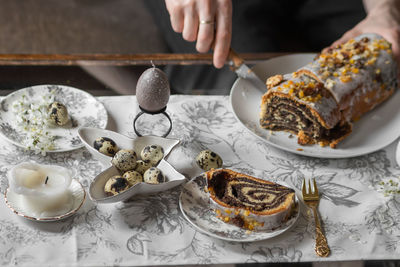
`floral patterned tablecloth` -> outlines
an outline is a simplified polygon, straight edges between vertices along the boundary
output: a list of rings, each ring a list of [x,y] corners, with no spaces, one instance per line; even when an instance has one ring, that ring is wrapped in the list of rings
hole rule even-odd
[[[0,201],[0,265],[44,266],[160,265],[227,263],[280,262],[386,259],[400,259],[400,198],[397,194],[386,196],[380,189],[382,181],[398,181],[400,170],[395,161],[395,143],[374,153],[356,158],[331,160],[306,157],[279,150],[268,145],[248,132],[234,117],[227,96],[183,96],[173,95],[170,100],[167,110],[173,120],[173,129],[169,137],[180,139],[181,143],[169,156],[168,161],[189,179],[200,173],[193,160],[200,150],[208,148],[218,153],[224,159],[224,166],[258,177],[264,177],[274,181],[282,181],[300,190],[302,178],[316,177],[322,197],[319,209],[332,253],[328,258],[318,258],[314,251],[314,222],[308,211],[302,207],[299,219],[291,229],[281,235],[268,240],[246,243],[229,242],[212,238],[195,230],[182,216],[178,203],[181,186],[156,195],[139,197],[129,202],[113,204],[95,204],[88,198],[76,215],[63,221],[43,223],[29,221],[12,213],[4,201]],[[8,186],[7,173],[17,163],[29,160],[50,164],[57,164],[70,168],[87,190],[91,181],[104,168],[85,148],[63,153],[49,153],[45,156],[26,152],[0,139],[0,191],[3,196]],[[134,96],[100,97],[110,115],[107,128],[135,138],[132,121],[139,110]],[[145,117],[139,120],[137,125],[141,130],[162,131],[166,120],[161,116],[151,116],[152,123],[148,123]]]

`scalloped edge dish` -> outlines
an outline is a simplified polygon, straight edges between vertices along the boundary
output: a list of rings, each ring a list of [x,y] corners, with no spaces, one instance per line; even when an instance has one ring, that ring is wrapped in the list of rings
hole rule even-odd
[[[69,188],[71,195],[74,199],[72,209],[66,213],[60,215],[47,217],[37,217],[33,215],[28,211],[24,209],[23,205],[21,203],[21,196],[15,193],[8,188],[7,189],[4,195],[5,201],[8,207],[16,214],[22,217],[33,221],[48,222],[61,220],[69,217],[73,215],[81,208],[85,201],[86,197],[86,192],[81,183],[77,179],[73,179]]]
[[[103,104],[97,99],[86,91],[73,87],[61,85],[55,85],[47,84],[43,85],[37,85],[20,89],[9,94],[1,100],[0,117],[0,136],[12,144],[25,149],[26,147],[22,142],[26,134],[15,126],[16,120],[16,116],[11,109],[12,104],[23,96],[25,96],[33,101],[37,101],[39,97],[55,89],[55,100],[60,102],[67,106],[69,114],[74,123],[69,122],[68,127],[63,126],[48,128],[47,130],[51,135],[55,137],[54,145],[57,147],[53,150],[46,150],[46,153],[63,152],[70,151],[84,147],[78,136],[78,127],[85,125],[88,126],[95,126],[101,128],[106,128],[108,121],[108,114]]]
[[[300,207],[299,198],[295,194],[295,199],[297,206],[296,212],[287,222],[283,223],[281,227],[273,230],[259,231],[250,231],[231,224],[226,223],[218,219],[212,208],[209,195],[206,193],[204,189],[207,183],[206,179],[203,174],[193,178],[189,182],[184,185],[179,198],[179,203],[180,209],[185,219],[195,228],[201,232],[215,238],[227,241],[240,242],[251,242],[269,239],[281,234],[282,234],[291,228],[296,222],[300,214]],[[282,182],[277,183],[293,188]]]

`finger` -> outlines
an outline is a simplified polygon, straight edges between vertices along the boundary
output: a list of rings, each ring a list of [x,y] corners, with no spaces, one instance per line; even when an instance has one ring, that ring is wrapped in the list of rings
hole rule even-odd
[[[354,28],[351,30],[346,32],[341,38],[337,40],[333,43],[332,43],[331,47],[334,47],[341,44],[346,42],[355,37],[361,34],[361,32],[357,29],[359,28]]]
[[[183,30],[184,21],[183,10],[181,6],[175,5],[175,2],[170,0],[167,0],[165,1],[167,9],[170,15],[170,17],[171,25],[174,31],[178,33],[181,33]]]
[[[386,34],[382,34],[382,36],[388,40],[391,44],[392,45],[392,49],[393,55],[399,66],[400,66],[400,44],[399,46],[400,38],[400,29],[395,29]],[[400,72],[400,69],[399,70]]]
[[[199,19],[196,11],[194,6],[190,5],[191,6],[187,6],[184,10],[184,22],[182,34],[183,38],[188,41],[192,42],[196,40],[197,36],[199,21]]]
[[[202,52],[206,52],[210,50],[214,38],[215,28],[214,30],[215,22],[215,1],[206,0],[199,2],[198,10],[200,22],[199,25],[197,40],[196,47],[197,51]]]
[[[400,62],[400,48],[398,43],[397,42],[393,42],[392,45],[392,46],[393,55],[395,59],[399,64]]]
[[[216,24],[215,43],[213,59],[214,66],[217,68],[222,68],[228,56],[230,46],[232,31],[232,5],[230,0],[226,1],[218,1],[217,9],[218,11],[216,15]]]

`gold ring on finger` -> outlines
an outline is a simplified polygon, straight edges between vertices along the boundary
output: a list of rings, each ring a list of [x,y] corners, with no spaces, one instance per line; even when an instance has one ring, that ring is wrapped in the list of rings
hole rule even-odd
[[[213,24],[216,23],[212,20],[200,20],[200,24]]]

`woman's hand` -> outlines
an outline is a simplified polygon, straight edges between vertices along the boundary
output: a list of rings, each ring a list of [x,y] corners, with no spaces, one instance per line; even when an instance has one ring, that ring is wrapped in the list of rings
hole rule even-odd
[[[216,68],[222,68],[228,56],[230,46],[232,30],[232,4],[231,0],[166,0],[166,6],[169,13],[172,27],[175,32],[182,33],[183,38],[188,41],[193,42],[197,40],[196,47],[197,51],[204,53],[208,52],[212,47],[213,51],[213,63]]]
[[[364,4],[368,14],[366,18],[359,23],[353,28],[346,32],[339,40],[335,41],[332,45],[333,46],[343,43],[363,33],[377,33],[383,37],[392,44],[393,54],[400,67],[400,1],[394,0],[381,0],[377,1],[373,0],[364,0]]]

